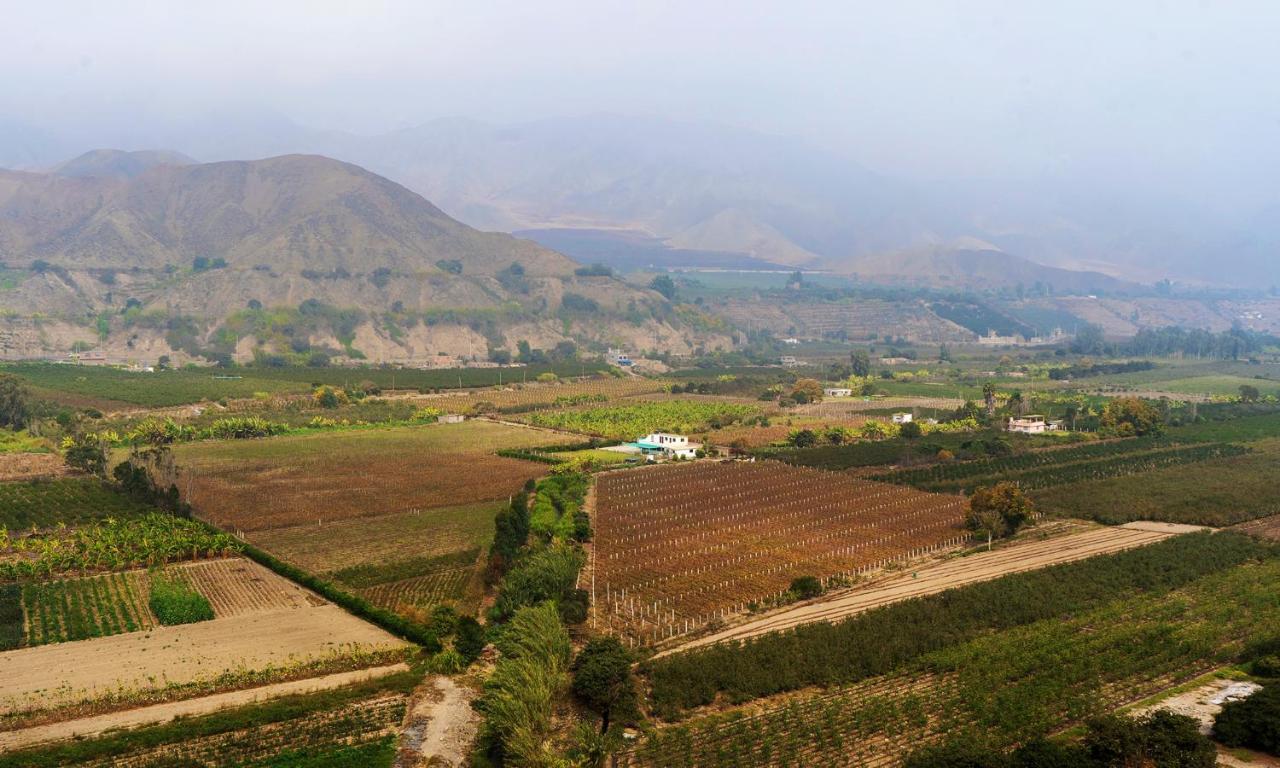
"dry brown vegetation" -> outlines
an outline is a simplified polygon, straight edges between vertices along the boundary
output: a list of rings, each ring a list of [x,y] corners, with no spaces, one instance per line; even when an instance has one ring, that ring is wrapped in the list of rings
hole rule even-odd
[[[222,528],[248,532],[417,511],[509,497],[529,479],[545,474],[546,465],[492,455],[496,449],[526,447],[565,440],[554,433],[481,421],[470,421],[459,424],[355,430],[258,441],[212,442],[183,445],[176,452],[183,476],[180,486],[199,516]]]
[[[829,577],[883,566],[895,560],[939,549],[962,540],[963,499],[854,479],[844,475],[775,463],[701,463],[603,474],[599,479],[595,499],[594,586],[600,620],[613,630],[649,642],[685,633],[744,609],[749,602],[771,599],[799,576]]]

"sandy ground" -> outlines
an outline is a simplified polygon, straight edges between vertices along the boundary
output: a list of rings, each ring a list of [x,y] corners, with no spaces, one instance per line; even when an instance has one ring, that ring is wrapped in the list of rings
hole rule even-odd
[[[794,607],[694,640],[658,654],[662,656],[706,645],[742,639],[807,623],[837,620],[887,604],[944,591],[949,588],[992,579],[1011,573],[1031,570],[1152,543],[1176,534],[1201,529],[1196,527],[1156,523],[1134,523],[1112,528],[1103,528],[1041,541],[1027,541],[991,551],[949,560],[863,587],[835,594],[823,600]]]
[[[397,768],[412,768],[416,766],[429,766],[433,768],[456,768],[466,764],[479,724],[479,715],[470,705],[476,693],[448,676],[434,675],[426,679],[415,694],[415,699],[407,716],[396,764]]]
[[[407,644],[379,628],[345,612],[334,604],[243,615],[187,625],[155,628],[148,631],[0,652],[0,712],[33,707],[53,707],[121,689],[159,688],[169,684],[206,680],[233,669],[257,669],[340,653],[357,646],[368,650],[399,647]]]
[[[27,453],[0,453],[0,482],[8,482],[29,480],[41,478],[50,478],[70,476],[74,473],[64,462],[61,455],[56,453],[39,454]]]
[[[365,669],[229,692],[41,726],[0,733],[0,750],[10,750],[40,743],[96,735],[108,730],[164,723],[178,717],[204,715],[226,708],[245,705],[283,696],[331,689],[398,672],[407,671],[407,664],[399,664]]]
[[[1201,734],[1210,734],[1213,722],[1225,702],[1245,697],[1260,687],[1252,682],[1225,679],[1216,680],[1188,691],[1176,694],[1158,702],[1133,710],[1131,714],[1143,714],[1163,708],[1199,721]],[[1280,764],[1280,759],[1243,749],[1230,749],[1219,746],[1218,764],[1238,768],[1277,768]]]

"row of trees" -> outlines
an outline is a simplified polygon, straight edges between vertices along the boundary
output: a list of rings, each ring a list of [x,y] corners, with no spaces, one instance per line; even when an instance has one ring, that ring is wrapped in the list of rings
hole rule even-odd
[[[885,606],[833,624],[815,623],[733,644],[704,648],[647,662],[645,669],[650,681],[654,710],[667,718],[709,703],[722,695],[738,702],[803,688],[851,683],[898,669],[927,654],[995,631],[1080,612],[1135,593],[1163,594],[1200,578],[1274,551],[1270,546],[1235,532],[1175,537],[1150,546],[974,584],[940,594]]]

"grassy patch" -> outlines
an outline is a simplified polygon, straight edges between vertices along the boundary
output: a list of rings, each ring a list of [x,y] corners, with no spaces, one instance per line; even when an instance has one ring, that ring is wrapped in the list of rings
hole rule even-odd
[[[214,619],[214,612],[207,598],[202,595],[185,578],[162,572],[153,572],[151,576],[151,595],[149,601],[149,607],[159,622],[164,625],[188,624]]]
[[[0,586],[0,651],[13,649],[21,646],[23,641],[23,625],[22,590],[17,584],[5,584]]]
[[[383,563],[364,563],[332,572],[329,577],[349,587],[359,589],[412,578],[443,570],[447,570],[474,565],[479,555],[480,547],[432,556],[418,557]]]
[[[33,436],[23,432],[16,432],[5,429],[0,429],[0,453],[49,453],[53,450],[46,439]]]

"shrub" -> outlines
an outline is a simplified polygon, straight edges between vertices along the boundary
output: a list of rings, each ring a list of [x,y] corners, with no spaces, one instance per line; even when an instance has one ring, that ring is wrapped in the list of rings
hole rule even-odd
[[[151,574],[151,596],[148,605],[158,621],[164,625],[178,625],[210,620],[214,619],[214,612],[207,598],[202,595],[185,579],[156,571]]]
[[[1231,747],[1247,747],[1280,756],[1280,685],[1273,684],[1265,687],[1243,700],[1227,702],[1214,722],[1213,736],[1224,744]]]
[[[813,576],[802,576],[794,579],[791,583],[788,590],[796,595],[799,600],[810,599],[821,595],[824,590],[823,586],[819,580]]]

